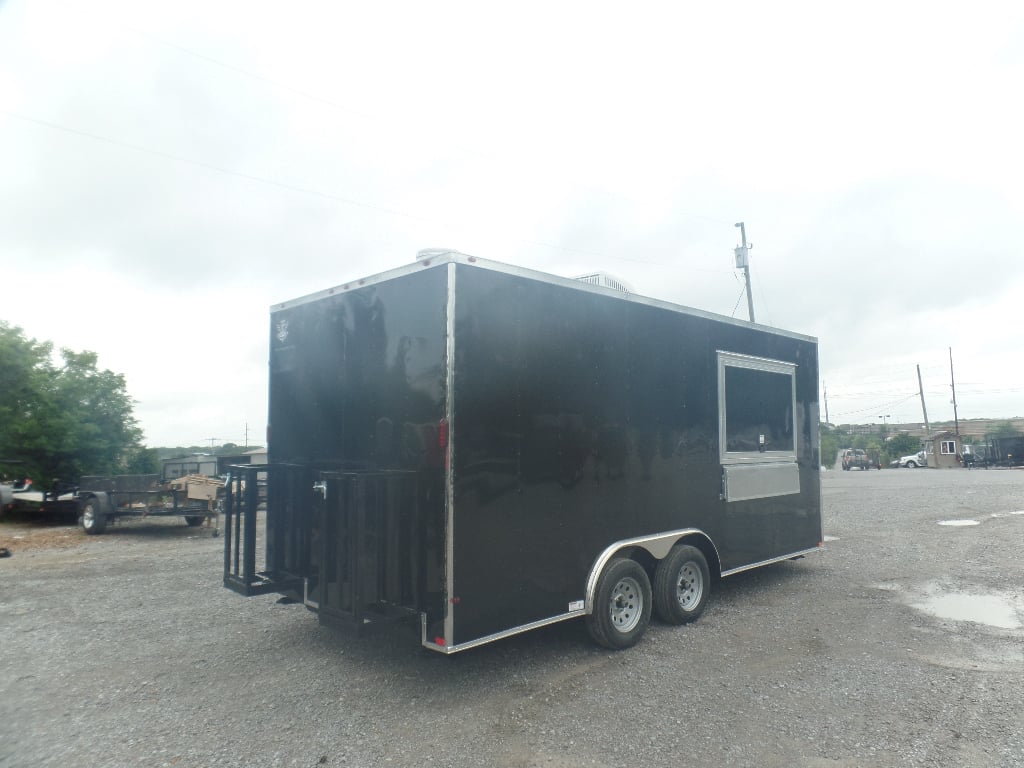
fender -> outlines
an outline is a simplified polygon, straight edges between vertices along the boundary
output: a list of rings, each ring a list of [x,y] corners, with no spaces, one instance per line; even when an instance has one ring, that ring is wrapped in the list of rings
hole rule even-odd
[[[640,547],[657,560],[663,559],[681,538],[692,536],[697,536],[705,540],[715,554],[715,559],[720,562],[718,551],[710,537],[700,529],[689,528],[618,541],[608,546],[596,559],[591,569],[587,580],[585,596],[585,613],[592,614],[593,604],[599,578],[608,561],[618,552],[627,547]]]

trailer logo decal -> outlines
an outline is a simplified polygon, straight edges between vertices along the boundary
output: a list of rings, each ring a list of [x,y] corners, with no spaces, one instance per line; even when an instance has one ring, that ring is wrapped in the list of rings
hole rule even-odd
[[[289,323],[287,319],[282,319],[276,323],[276,331],[275,335],[279,342],[284,343],[287,339],[289,335]]]

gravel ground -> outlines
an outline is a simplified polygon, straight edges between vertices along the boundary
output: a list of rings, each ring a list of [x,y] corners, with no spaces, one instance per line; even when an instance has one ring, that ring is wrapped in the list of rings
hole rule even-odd
[[[723,580],[700,622],[676,629],[655,624],[636,648],[618,654],[592,647],[581,622],[565,623],[449,657],[422,650],[417,636],[400,631],[357,640],[323,627],[302,606],[277,604],[274,595],[245,599],[221,587],[222,540],[174,519],[127,522],[93,539],[54,524],[0,523],[0,543],[14,552],[0,563],[0,766],[552,766],[724,766],[828,768],[874,766],[1024,767],[1024,471],[888,470],[824,473],[827,552]]]

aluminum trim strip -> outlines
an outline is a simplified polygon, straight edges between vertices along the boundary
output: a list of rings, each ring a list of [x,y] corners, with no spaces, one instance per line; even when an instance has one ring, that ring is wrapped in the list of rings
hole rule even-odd
[[[306,295],[270,305],[271,314],[279,311],[314,302],[325,298],[368,287],[400,277],[449,263],[451,260],[447,258],[440,258],[416,262],[369,276],[355,279]]]
[[[620,300],[666,309],[682,314],[686,314],[741,327],[752,328],[771,334],[809,341],[817,343],[817,338],[809,335],[774,328],[666,301],[632,293],[627,294],[608,288],[581,282],[574,279],[556,276],[534,270],[473,257],[451,257],[462,262],[470,260],[475,266],[556,285],[560,285],[616,298]]]
[[[735,574],[797,557],[821,551],[825,548],[820,543],[818,546],[784,555],[774,558],[742,566],[722,572],[721,575],[723,578]]]
[[[607,563],[615,553],[626,547],[639,546],[647,550],[651,555],[660,560],[665,557],[678,540],[684,536],[696,534],[702,536],[711,545],[720,561],[717,548],[709,536],[700,529],[692,528],[687,528],[656,534],[617,541],[605,548],[595,561],[588,576],[585,593],[585,602],[584,613],[588,614],[592,613],[597,584],[600,575]]]
[[[426,648],[450,655],[457,652],[469,649],[549,625],[585,615],[586,611],[580,610],[565,613],[530,623],[455,645],[447,646],[442,646],[426,641],[425,615],[423,619],[423,638],[422,645]]]
[[[305,577],[303,580],[303,604],[318,611],[320,606],[318,601],[315,601],[309,598],[309,577]]]
[[[615,298],[621,300],[663,309],[741,327],[751,328],[774,335],[817,343],[817,338],[809,335],[775,328],[730,317],[663,300],[642,296],[634,293],[626,294],[613,289],[582,282],[572,278],[557,276],[531,269],[483,259],[453,251],[424,261],[420,261],[360,279],[356,279],[318,292],[287,301],[271,305],[271,313],[349,291],[358,289],[425,269],[436,268],[445,264],[465,264],[493,271]]]
[[[427,636],[427,615],[424,611],[420,613],[421,627],[421,645],[429,649],[438,651],[445,652],[445,647],[432,642],[428,641]]]
[[[426,640],[426,614],[421,612],[421,646],[448,655],[563,621],[583,616],[591,612],[591,601],[588,597],[587,606],[582,610],[568,612],[505,630],[456,645],[442,646]],[[707,538],[705,534],[697,529],[684,529],[651,537],[641,537],[637,539],[625,540],[606,549],[598,562],[606,562],[611,556],[605,557],[610,549],[612,554],[623,546],[637,546],[674,537],[678,539],[678,533],[683,535],[697,533]],[[762,566],[823,550],[823,545],[723,572],[723,577]]]
[[[756,464],[778,462],[796,462],[798,454],[798,443],[796,383],[797,364],[789,362],[741,354],[719,349],[717,351],[719,450],[720,463],[724,466],[734,464]],[[730,452],[726,451],[727,439],[727,405],[725,386],[725,371],[727,367],[761,371],[790,376],[791,428],[793,436],[793,450],[771,450],[763,452],[746,451],[742,452]]]
[[[455,609],[454,596],[454,480],[453,476],[454,458],[453,450],[454,438],[454,385],[456,282],[456,267],[454,263],[449,263],[447,269],[446,339],[446,394],[445,417],[447,425],[447,435],[445,477],[445,519],[446,531],[445,594],[446,598],[445,615],[445,641],[454,637],[454,613]]]

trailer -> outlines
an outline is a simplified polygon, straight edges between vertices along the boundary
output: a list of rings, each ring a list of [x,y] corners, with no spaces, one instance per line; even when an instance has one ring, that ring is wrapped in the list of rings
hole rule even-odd
[[[17,459],[0,459],[0,520],[8,513],[48,514],[58,516],[74,515],[77,511],[75,496],[78,486],[56,479],[52,481],[48,489],[43,487],[25,475],[23,469],[24,461]],[[8,472],[13,472],[14,477],[8,480]]]
[[[1024,435],[1015,435],[992,438],[988,443],[987,455],[989,459],[985,466],[1015,467],[1024,465]]]
[[[158,517],[181,516],[189,527],[197,527],[205,522],[212,527],[213,536],[218,536],[219,509],[223,501],[224,482],[215,478],[191,476],[163,482],[157,474],[143,475],[87,476],[80,479],[76,496],[80,526],[87,535],[101,535],[109,526],[126,517]]]
[[[637,643],[653,615],[672,625],[692,621],[703,612],[715,579],[817,551],[822,545],[817,340],[576,280],[571,280],[447,251],[381,275],[353,281],[270,308],[268,464],[235,467],[225,497],[224,586],[244,595],[277,593],[307,606],[325,624],[355,628],[412,620],[425,648],[448,654],[557,622],[582,618],[595,642],[617,650]],[[261,475],[267,483],[265,512],[256,489]]]

